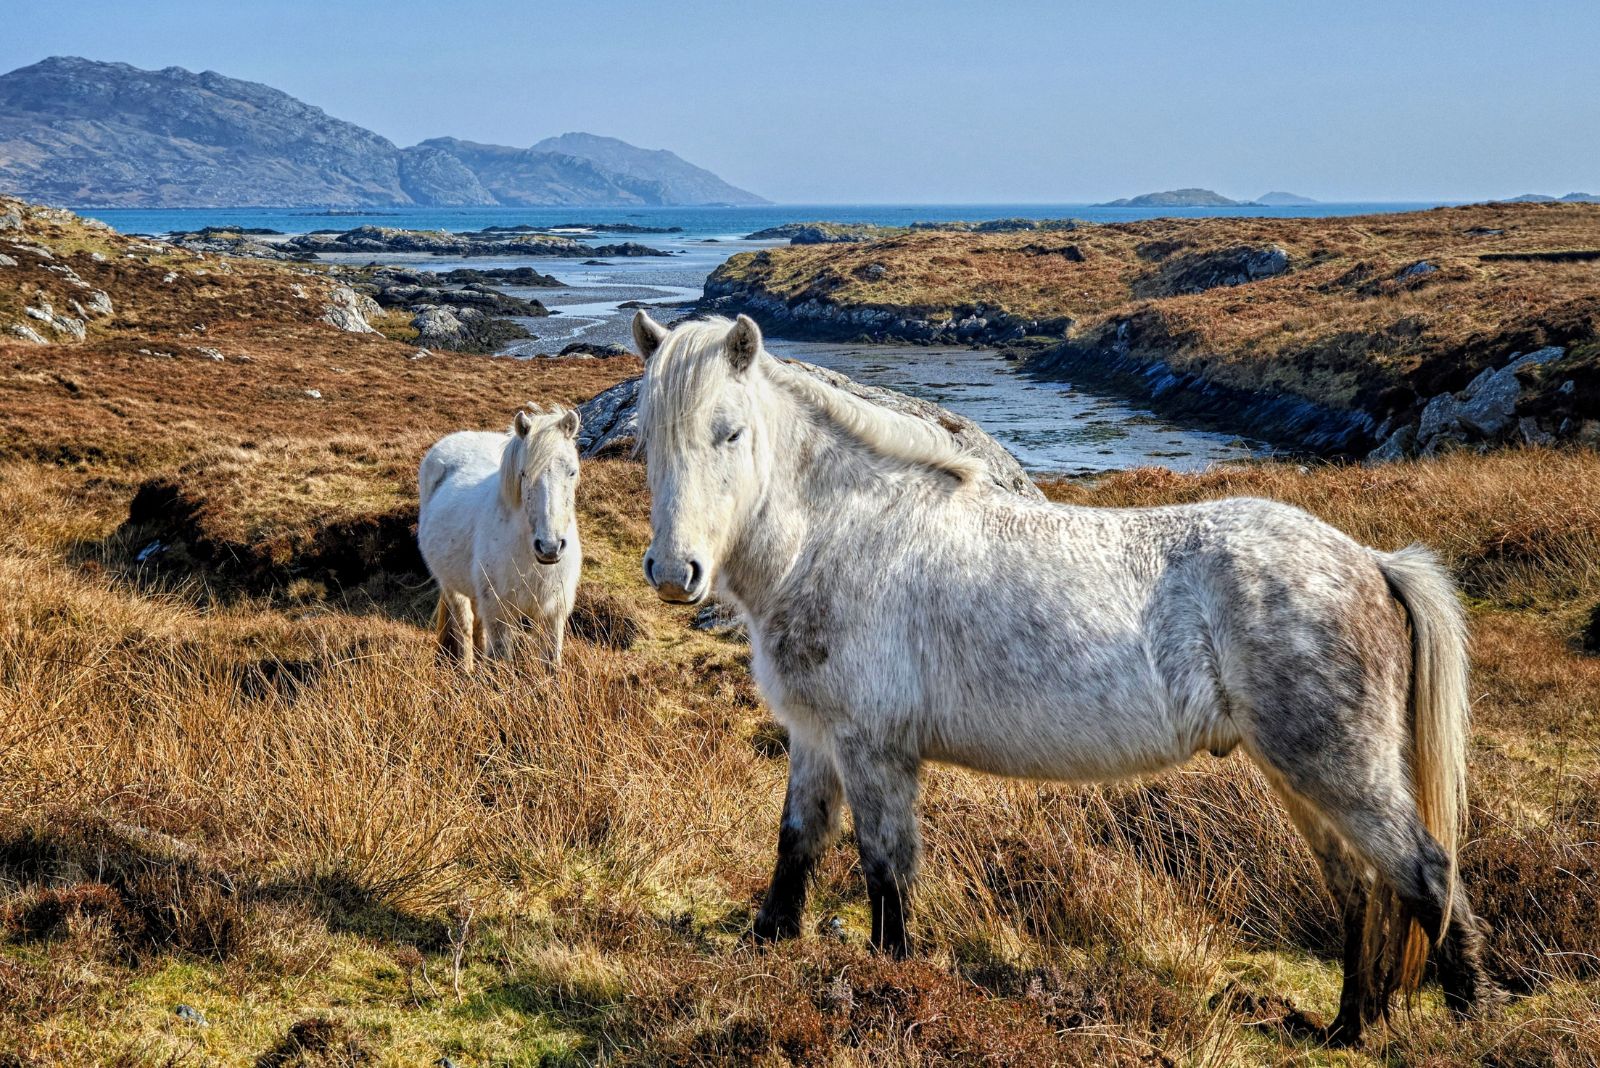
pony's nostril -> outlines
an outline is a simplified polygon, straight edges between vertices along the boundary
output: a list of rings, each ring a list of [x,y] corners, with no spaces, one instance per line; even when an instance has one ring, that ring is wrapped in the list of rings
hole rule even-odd
[[[695,560],[689,561],[689,575],[688,590],[694,590],[699,584],[702,571],[699,562]]]
[[[558,548],[557,552],[565,551],[568,543],[566,538],[562,538],[559,542]]]
[[[654,585],[655,581],[653,573],[653,558],[647,554],[644,561],[644,571],[648,582]]]

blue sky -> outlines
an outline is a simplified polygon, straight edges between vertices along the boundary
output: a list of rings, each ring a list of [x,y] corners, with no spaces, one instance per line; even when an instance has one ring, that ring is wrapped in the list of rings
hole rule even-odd
[[[566,3],[253,0],[248,3],[104,0],[6,0],[0,71],[66,53],[153,67],[176,65],[265,82],[406,145],[438,134],[519,145],[571,129],[610,134],[649,147],[667,147],[743,186],[782,202],[1082,202],[1194,184],[1242,198],[1282,189],[1329,200],[1475,199],[1528,192],[1600,191],[1600,2],[1593,0],[1342,2],[1215,0],[1209,3],[825,2],[571,0]]]

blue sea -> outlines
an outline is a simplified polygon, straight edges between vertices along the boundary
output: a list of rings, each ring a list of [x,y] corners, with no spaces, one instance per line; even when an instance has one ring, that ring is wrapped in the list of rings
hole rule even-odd
[[[1124,222],[1157,217],[1190,218],[1225,217],[1329,217],[1406,211],[1437,207],[1439,203],[1389,203],[1367,202],[1274,207],[1114,208],[1082,204],[882,205],[773,205],[753,207],[530,207],[377,209],[357,214],[323,212],[304,208],[78,209],[80,213],[101,220],[124,233],[160,234],[212,226],[262,227],[292,234],[322,229],[347,229],[367,224],[412,229],[472,230],[497,225],[555,226],[564,223],[631,223],[655,227],[682,227],[685,238],[733,238],[788,222],[825,221],[899,226],[918,221],[985,220],[1010,217],[1079,219],[1094,222]],[[619,240],[606,235],[601,241]]]
[[[1078,204],[940,205],[788,205],[747,208],[496,208],[402,209],[338,215],[305,209],[86,209],[81,212],[128,233],[160,234],[209,226],[259,227],[290,233],[373,225],[418,229],[472,230],[490,226],[620,223],[683,228],[681,233],[630,235],[596,234],[583,239],[596,245],[635,240],[668,254],[660,257],[620,257],[610,260],[541,257],[441,258],[417,254],[352,254],[323,256],[324,262],[358,264],[377,261],[426,270],[533,266],[563,282],[563,288],[503,289],[544,302],[555,314],[522,322],[535,336],[512,344],[504,355],[529,358],[556,352],[571,342],[631,344],[631,301],[650,302],[665,322],[701,295],[705,277],[733,253],[775,244],[745,240],[746,234],[788,222],[819,220],[901,226],[916,221],[981,220],[1017,217],[1116,222],[1152,218],[1343,216],[1429,208],[1436,204],[1359,203],[1299,206],[1174,209],[1104,208]],[[1108,396],[1067,381],[1037,382],[990,350],[805,342],[769,337],[767,347],[777,354],[828,366],[864,382],[894,388],[944,405],[975,419],[1037,476],[1073,476],[1145,464],[1191,471],[1271,453],[1263,442],[1172,421],[1127,398]]]

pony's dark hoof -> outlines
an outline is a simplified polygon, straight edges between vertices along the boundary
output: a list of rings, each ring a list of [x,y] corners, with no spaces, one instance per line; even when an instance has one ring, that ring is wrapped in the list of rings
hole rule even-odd
[[[877,953],[897,961],[907,960],[912,954],[908,940],[902,938],[873,944],[872,949]]]
[[[800,917],[795,915],[774,915],[764,910],[757,915],[750,933],[752,940],[758,944],[769,944],[798,937],[802,931]]]
[[[1353,1048],[1361,1044],[1364,1031],[1363,1025],[1358,1021],[1354,1022],[1341,1018],[1336,1018],[1332,1023],[1321,1029],[1321,1034],[1316,1036],[1320,1042],[1330,1048],[1339,1049]]]

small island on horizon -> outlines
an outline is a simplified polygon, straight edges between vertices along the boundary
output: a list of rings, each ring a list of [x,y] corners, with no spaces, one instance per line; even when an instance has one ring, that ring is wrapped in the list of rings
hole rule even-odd
[[[1277,191],[1265,193],[1254,200],[1244,201],[1232,199],[1209,189],[1191,187],[1180,189],[1148,193],[1091,205],[1098,207],[1218,207],[1307,205],[1318,203],[1315,199],[1289,192]]]

